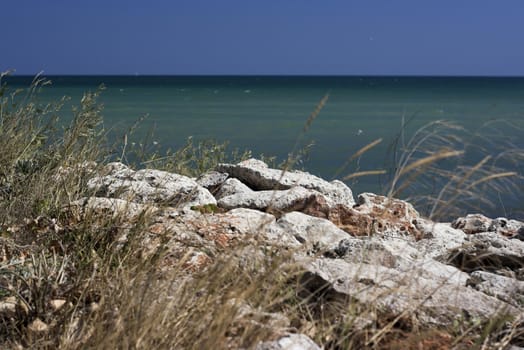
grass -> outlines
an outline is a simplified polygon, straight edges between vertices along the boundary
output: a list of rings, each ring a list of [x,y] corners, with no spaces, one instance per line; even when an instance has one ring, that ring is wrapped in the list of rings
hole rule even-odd
[[[389,196],[405,199],[414,205],[427,217],[434,220],[446,221],[470,213],[492,211],[503,206],[504,202],[494,202],[493,198],[507,198],[517,202],[524,186],[524,179],[520,166],[524,158],[524,150],[502,134],[494,131],[506,128],[519,128],[519,126],[502,124],[496,129],[493,122],[480,126],[478,130],[469,131],[458,125],[444,120],[439,120],[427,124],[419,129],[406,141],[407,136],[401,132],[392,148],[393,158],[392,170],[388,174],[386,182]],[[523,208],[504,215],[519,219],[524,218]]]
[[[0,91],[0,259],[0,348],[72,349],[149,348],[162,349],[253,348],[260,340],[273,339],[288,331],[306,334],[327,349],[369,348],[382,349],[410,349],[485,348],[502,346],[512,340],[523,342],[523,324],[502,318],[481,322],[462,320],[446,327],[423,329],[407,314],[396,315],[336,294],[321,286],[307,290],[301,287],[306,274],[290,261],[291,252],[268,247],[255,239],[207,254],[212,257],[204,269],[191,269],[191,250],[174,251],[173,233],[168,230],[151,234],[152,215],[146,212],[132,218],[104,213],[87,212],[79,216],[63,208],[81,198],[92,195],[85,185],[90,176],[111,158],[194,176],[226,160],[240,160],[250,155],[244,152],[227,153],[226,144],[188,142],[184,148],[164,153],[127,143],[132,130],[123,138],[123,144],[110,147],[102,121],[103,108],[97,100],[103,89],[86,93],[72,113],[72,122],[64,127],[60,122],[65,100],[45,105],[37,103],[38,91],[49,83],[37,76],[28,90],[12,92],[4,83]],[[470,167],[458,162],[459,171],[443,170],[437,166],[440,162],[458,158],[468,150],[457,146],[458,136],[447,131],[463,132],[454,125],[438,122],[420,130],[407,144],[399,142],[396,149],[398,169],[391,174],[390,196],[397,196],[405,192],[416,193],[426,184],[415,179],[441,175],[443,185],[437,195],[424,194],[419,200],[428,203],[431,217],[446,215],[442,203],[451,201],[456,206],[445,210],[458,210],[478,188],[512,188],[509,180],[518,175],[498,169],[505,156],[522,156],[520,150],[506,149],[506,154],[486,156]],[[306,122],[303,133],[307,131],[327,100],[327,95]],[[348,165],[381,141],[377,140],[359,150],[349,160]],[[288,168],[299,161],[301,153],[295,148],[284,166]],[[364,171],[361,175],[384,174],[384,169]],[[194,208],[206,213],[215,213],[216,207]],[[251,258],[246,261],[246,250]]]

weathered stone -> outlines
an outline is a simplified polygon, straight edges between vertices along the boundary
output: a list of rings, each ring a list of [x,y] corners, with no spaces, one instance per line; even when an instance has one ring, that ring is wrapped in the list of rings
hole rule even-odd
[[[148,205],[130,202],[128,201],[116,198],[95,197],[85,198],[72,202],[67,208],[68,211],[80,219],[86,215],[109,215],[114,218],[118,217],[132,220],[136,218],[140,215],[151,214],[158,210],[156,207]]]
[[[524,223],[519,221],[502,218],[491,219],[481,214],[469,214],[465,217],[460,217],[453,221],[452,227],[463,230],[466,234],[475,234],[485,232],[497,232],[497,233],[507,237],[518,237],[520,230],[524,230]]]
[[[343,230],[355,236],[369,236],[377,234],[389,234],[393,233],[397,234],[410,235],[418,239],[423,238],[423,232],[418,226],[421,219],[417,211],[407,202],[370,193],[364,193],[359,195],[358,202],[355,206],[351,207],[343,205],[337,205],[333,207],[315,207],[313,211],[309,208],[305,208],[304,212],[314,216],[325,217],[334,223]]]
[[[207,255],[206,253],[198,251],[190,252],[185,256],[187,257],[182,266],[183,270],[188,270],[193,272],[202,270],[205,267],[212,263],[212,258]]]
[[[416,242],[416,249],[427,258],[436,258],[446,254],[452,250],[457,249],[463,246],[466,240],[466,234],[461,230],[452,228],[449,223],[437,223],[426,220],[419,219],[416,226],[422,233],[422,238]]]
[[[406,239],[396,236],[384,236],[376,235],[371,237],[357,238],[352,237],[340,241],[338,245],[332,246],[324,255],[330,258],[340,258],[351,263],[364,263],[377,266],[382,266],[395,269],[400,272],[413,273],[421,277],[437,279],[450,283],[451,282],[461,285],[465,285],[469,275],[452,266],[446,265],[431,258],[431,255],[427,253],[427,249],[430,249],[422,244],[423,241],[418,241]]]
[[[331,222],[325,219],[317,218],[298,212],[291,212],[282,216],[276,223],[283,231],[295,238],[297,242],[307,246],[308,247],[316,247],[324,249],[350,237],[347,233],[337,227]]]
[[[514,271],[524,268],[524,242],[507,238],[494,232],[486,232],[473,235],[469,235],[463,246],[449,251],[447,255],[443,256],[440,260],[449,263],[466,272],[470,272],[482,269],[489,272],[493,272],[497,273],[501,270]]]
[[[266,227],[275,223],[275,218],[273,215],[254,210],[243,208],[239,208],[230,211],[222,215],[222,219],[226,221],[230,228],[235,232],[243,235],[252,234],[257,235],[264,231]]]
[[[0,319],[8,319],[16,316],[16,312],[19,307],[19,303],[16,298],[17,297],[11,296],[0,300]]]
[[[509,237],[514,237],[519,235],[519,232],[524,231],[524,223],[516,220],[507,219],[502,217],[498,218],[492,220],[488,231],[494,231],[504,236]]]
[[[33,333],[39,333],[46,332],[49,330],[49,326],[41,320],[39,318],[35,318],[27,327],[28,331],[29,331]]]
[[[240,195],[252,196],[255,192],[236,178],[229,178],[222,184],[215,195],[215,199],[219,200],[223,198],[234,196],[242,196]]]
[[[218,164],[216,171],[228,173],[231,177],[235,177],[254,190],[285,190],[295,186],[299,186],[317,191],[324,195],[329,201],[331,205],[342,204],[350,206],[354,204],[354,200],[351,190],[343,183],[337,180],[328,182],[318,177],[302,171],[284,171],[277,169],[268,168],[267,164],[259,160],[254,159],[250,159],[234,165],[232,164]]]
[[[521,311],[514,307],[502,301],[470,288],[454,283],[450,283],[448,279],[436,278],[428,278],[421,276],[415,271],[399,271],[381,266],[361,263],[351,263],[338,259],[317,259],[312,262],[305,262],[304,266],[308,272],[302,277],[302,285],[312,293],[328,288],[339,294],[354,298],[362,303],[369,304],[384,308],[395,314],[409,312],[417,316],[420,321],[427,324],[448,324],[453,320],[466,314],[470,317],[477,317],[487,319],[500,312],[515,316],[519,315]]]
[[[244,241],[248,236],[265,241],[274,245],[283,247],[309,249],[314,248],[323,249],[345,238],[352,238],[347,233],[341,230],[328,220],[312,217],[299,212],[291,212],[284,215],[277,221],[273,215],[256,210],[244,208],[238,208],[222,214],[204,215],[187,220],[182,217],[178,219],[181,223],[170,225],[173,231],[197,232],[199,236],[211,241],[216,241],[219,236],[224,242],[223,246],[229,246],[231,241]]]
[[[294,211],[302,211],[307,209],[313,203],[317,201],[322,195],[316,191],[297,186],[287,190],[249,191],[242,189],[235,194],[223,197],[218,200],[218,205],[226,209],[241,208],[249,208],[272,212],[279,214]]]
[[[473,234],[481,232],[488,232],[491,224],[491,220],[485,216],[480,214],[469,214],[465,217],[455,219],[451,224],[453,228],[460,229],[467,234]]]
[[[340,258],[345,260],[345,261],[358,263],[361,262],[395,268],[399,266],[399,256],[389,251],[383,242],[372,239],[359,239],[353,237],[343,239],[324,252],[324,256],[331,258]]]
[[[216,193],[219,187],[226,181],[229,176],[227,173],[222,173],[215,171],[209,171],[199,176],[196,180],[197,184],[207,189],[212,193]]]
[[[515,278],[511,278],[492,273],[485,271],[475,271],[471,273],[471,278],[468,282],[469,285],[484,293],[498,298],[517,307],[524,307],[524,282],[516,280]]]
[[[67,301],[64,299],[54,299],[50,301],[49,300],[49,304],[53,311],[57,311],[61,309],[66,303]]]
[[[104,176],[95,177],[88,182],[88,188],[96,193],[97,196],[117,198],[139,203],[155,203],[173,206],[174,207],[186,207],[210,204],[216,204],[216,201],[209,191],[199,185],[193,180],[184,176],[163,171],[148,169],[143,169],[135,172],[124,165],[120,163],[110,163],[107,168],[108,174]]]
[[[308,337],[302,334],[290,334],[277,340],[273,341],[264,342],[259,344],[254,348],[257,350],[321,350],[321,348]]]

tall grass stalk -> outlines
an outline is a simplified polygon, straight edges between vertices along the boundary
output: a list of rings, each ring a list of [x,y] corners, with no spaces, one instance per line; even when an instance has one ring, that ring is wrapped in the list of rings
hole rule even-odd
[[[495,139],[490,132],[481,129],[473,131],[466,130],[460,126],[449,122],[440,120],[428,124],[416,130],[412,137],[404,144],[397,143],[394,148],[394,167],[387,184],[389,196],[404,198],[412,203],[425,215],[434,220],[448,220],[469,213],[495,209],[499,204],[490,200],[499,196],[515,200],[515,196],[522,192],[520,188],[524,183],[524,178],[519,167],[520,161],[524,159],[524,151],[504,138]],[[397,141],[405,140],[407,136],[402,132]],[[513,212],[512,217],[523,217],[523,213]]]

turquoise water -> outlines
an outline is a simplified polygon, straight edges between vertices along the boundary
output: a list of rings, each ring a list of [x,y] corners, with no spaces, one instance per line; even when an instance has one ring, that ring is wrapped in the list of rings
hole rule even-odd
[[[316,143],[304,165],[307,170],[326,178],[331,178],[348,157],[365,145],[378,138],[385,139],[380,146],[368,152],[358,164],[352,163],[339,177],[357,169],[364,170],[384,168],[392,156],[387,153],[388,147],[401,129],[402,119],[414,118],[407,129],[408,133],[431,121],[442,119],[454,121],[473,132],[489,121],[503,119],[519,126],[524,126],[524,78],[396,77],[225,77],[187,76],[181,77],[143,76],[63,76],[50,78],[53,84],[43,92],[42,99],[47,100],[69,95],[76,104],[85,90],[94,90],[101,82],[107,87],[102,96],[106,126],[112,126],[116,133],[122,132],[142,115],[150,115],[143,123],[143,130],[155,129],[154,141],[167,148],[181,146],[189,135],[197,139],[212,138],[219,141],[229,141],[232,148],[250,149],[256,154],[277,155],[281,160],[291,151],[308,117],[325,94],[329,93],[329,100],[306,134],[301,139],[301,146],[313,141]],[[524,148],[522,129],[504,126],[501,132],[506,140],[513,140],[519,147]],[[356,192],[379,189],[379,179],[365,177],[352,184]],[[31,79],[27,77],[9,77],[10,86],[27,86]]]

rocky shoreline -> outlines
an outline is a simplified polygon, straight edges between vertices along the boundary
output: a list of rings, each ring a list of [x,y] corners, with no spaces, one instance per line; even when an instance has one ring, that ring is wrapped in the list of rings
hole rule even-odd
[[[260,160],[250,159],[238,164],[223,164],[195,179],[154,169],[133,170],[121,163],[110,163],[87,183],[94,196],[71,203],[67,210],[79,220],[94,213],[108,213],[131,220],[145,213],[152,218],[148,227],[149,239],[144,244],[152,253],[161,243],[159,236],[169,234],[168,246],[174,258],[187,257],[187,271],[199,271],[206,268],[218,256],[244,242],[251,242],[291,252],[290,263],[298,264],[304,271],[299,284],[302,293],[315,297],[328,294],[337,299],[350,299],[391,313],[399,317],[407,315],[424,327],[449,325],[458,320],[486,320],[503,313],[519,324],[524,323],[524,222],[502,218],[490,219],[479,214],[457,218],[451,223],[433,222],[422,217],[409,202],[370,193],[359,194],[355,200],[351,189],[339,181],[327,181],[305,172],[273,170]],[[260,343],[257,349],[321,349],[306,335],[286,331],[289,325],[283,325],[280,339]],[[245,250],[246,258],[251,254],[263,254],[264,249]],[[357,326],[364,328],[373,321],[362,318]],[[125,242],[125,233],[120,239]]]

